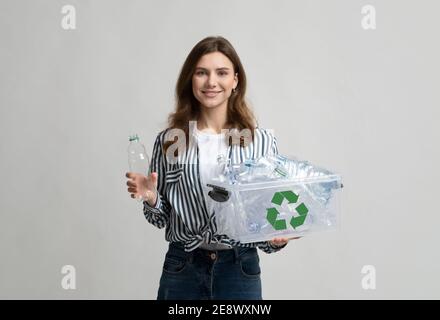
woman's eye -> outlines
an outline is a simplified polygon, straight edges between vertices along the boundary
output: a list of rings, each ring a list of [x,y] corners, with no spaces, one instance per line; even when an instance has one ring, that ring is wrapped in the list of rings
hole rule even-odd
[[[198,71],[197,70],[196,75],[203,75],[206,73],[203,71]]]
[[[220,76],[224,76],[227,75],[227,72],[222,71],[220,72],[219,73]]]

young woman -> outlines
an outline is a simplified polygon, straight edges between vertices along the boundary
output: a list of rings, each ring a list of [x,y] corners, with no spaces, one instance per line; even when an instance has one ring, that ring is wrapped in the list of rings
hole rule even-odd
[[[252,158],[278,152],[275,137],[266,130],[256,127],[256,120],[245,101],[246,75],[238,55],[230,43],[222,37],[209,37],[202,40],[192,49],[183,65],[176,87],[176,111],[170,115],[168,128],[158,134],[154,145],[149,176],[127,172],[129,192],[132,198],[140,197],[144,199],[144,214],[148,222],[159,228],[166,227],[166,239],[170,244],[166,254],[157,299],[262,299],[259,259],[256,247],[267,253],[276,252],[285,246],[290,239],[276,238],[271,241],[243,244],[218,234],[213,212],[209,204],[206,183],[214,174],[218,156],[222,155],[234,164]],[[232,139],[221,129],[238,129],[234,132],[246,130],[251,133],[250,139],[238,138]]]

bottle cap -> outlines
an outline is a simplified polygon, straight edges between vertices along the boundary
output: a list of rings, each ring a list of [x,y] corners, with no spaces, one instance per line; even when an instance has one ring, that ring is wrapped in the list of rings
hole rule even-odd
[[[130,142],[135,140],[139,141],[139,138],[137,134],[133,135],[131,135],[129,136],[129,140]]]

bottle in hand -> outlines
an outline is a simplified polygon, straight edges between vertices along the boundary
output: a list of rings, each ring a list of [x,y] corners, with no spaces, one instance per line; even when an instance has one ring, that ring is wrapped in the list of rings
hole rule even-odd
[[[137,134],[129,136],[128,156],[129,170],[134,173],[139,173],[143,175],[148,176],[149,164],[149,158],[147,154],[145,146],[141,143]],[[142,197],[138,195],[137,200],[142,202]]]

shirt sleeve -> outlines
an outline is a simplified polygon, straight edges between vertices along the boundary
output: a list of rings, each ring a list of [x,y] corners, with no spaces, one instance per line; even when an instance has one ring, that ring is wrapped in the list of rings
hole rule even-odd
[[[257,244],[257,247],[264,252],[269,254],[272,253],[277,252],[286,247],[287,245],[287,243],[281,246],[277,246],[272,244],[268,241],[264,241],[266,242],[261,242]]]
[[[152,224],[158,228],[163,228],[168,224],[171,211],[171,205],[166,197],[165,190],[165,175],[166,173],[165,158],[163,155],[162,145],[162,141],[163,133],[160,133],[156,139],[153,149],[149,172],[156,172],[158,175],[157,196],[157,200],[155,206],[150,206],[145,200],[143,203],[143,211],[144,215],[148,222]]]
[[[277,140],[275,136],[273,134],[272,137],[272,144],[271,151],[274,155],[278,155],[279,153],[278,147],[277,144]]]

